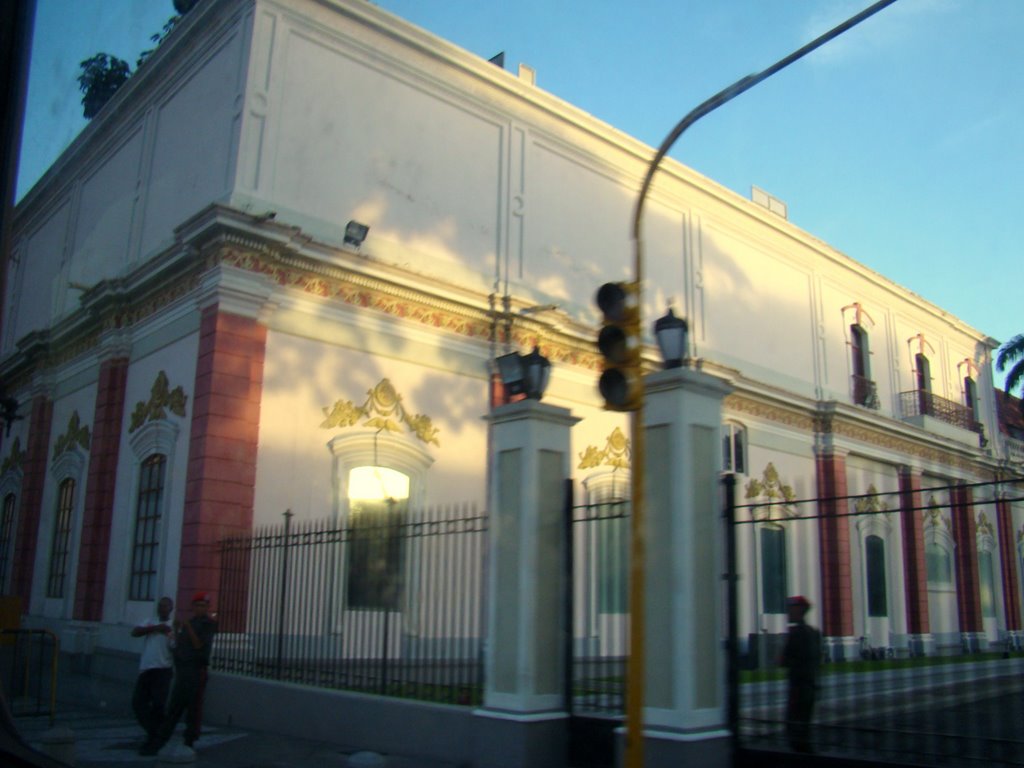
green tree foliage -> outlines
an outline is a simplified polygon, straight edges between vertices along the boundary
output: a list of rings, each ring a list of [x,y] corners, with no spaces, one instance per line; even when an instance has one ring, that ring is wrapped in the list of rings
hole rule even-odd
[[[84,117],[90,119],[97,114],[106,103],[129,78],[133,74],[128,62],[106,53],[99,53],[80,63],[81,71],[77,79],[83,95],[82,100]],[[154,47],[143,51],[139,56],[136,63],[136,71],[169,35],[184,16],[198,4],[200,0],[172,0],[176,14],[169,18],[160,32],[151,36]]]
[[[91,119],[127,80],[131,74],[131,70],[127,62],[123,60],[106,53],[98,53],[80,63],[81,72],[77,78],[81,92],[84,118]]]
[[[1001,373],[1008,368],[1004,388],[1007,393],[1011,393],[1024,383],[1024,334],[1018,334],[1003,345],[998,351],[996,359],[996,370]]]

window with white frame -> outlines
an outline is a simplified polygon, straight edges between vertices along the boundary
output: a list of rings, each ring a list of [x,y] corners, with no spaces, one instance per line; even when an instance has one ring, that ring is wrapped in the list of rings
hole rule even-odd
[[[129,592],[129,600],[149,601],[156,598],[159,574],[159,556],[165,476],[167,461],[163,454],[153,454],[143,461],[139,469],[138,491],[135,500],[135,514]]]
[[[10,587],[10,576],[16,515],[17,494],[10,492],[4,496],[0,513],[0,594],[8,594]]]
[[[763,612],[767,614],[786,614],[786,601],[788,592],[786,531],[782,526],[766,525],[761,527],[761,572]]]
[[[950,536],[937,525],[927,530],[925,536],[925,557],[928,588],[933,589],[948,590],[953,588],[952,540]]]
[[[979,585],[982,617],[987,618],[996,618],[996,600],[994,574],[993,552],[989,550],[978,551]]]
[[[405,547],[409,510],[423,499],[426,472],[433,460],[425,450],[407,439],[386,433],[358,433],[336,436],[327,444],[334,458],[334,472],[336,479],[335,511],[348,533],[348,544],[345,559],[346,586],[344,592],[347,608],[362,610],[399,610],[402,606],[403,578],[406,556]]]
[[[722,427],[723,467],[724,472],[733,472],[741,475],[746,474],[746,431],[743,426],[733,422],[726,422]]]
[[[64,478],[59,485],[51,544],[46,593],[47,598],[64,598],[71,546],[71,533],[75,501],[76,481],[72,478]]]
[[[604,614],[626,614],[627,596],[628,544],[629,538],[628,520],[630,485],[630,471],[617,469],[613,471],[596,473],[583,481],[586,501],[591,510],[588,528],[593,533],[596,546],[595,578],[597,610]]]

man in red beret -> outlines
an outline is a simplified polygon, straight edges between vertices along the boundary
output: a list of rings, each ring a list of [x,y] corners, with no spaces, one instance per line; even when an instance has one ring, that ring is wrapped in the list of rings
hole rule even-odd
[[[791,746],[797,752],[811,752],[810,735],[810,722],[816,697],[817,681],[821,657],[821,636],[818,630],[806,624],[805,617],[811,606],[804,596],[795,596],[787,599],[788,620],[790,625],[787,640],[782,653],[781,664],[789,669],[789,687],[786,718],[787,737]]]
[[[169,739],[184,712],[186,721],[185,745],[191,747],[198,737],[201,683],[203,674],[209,662],[213,641],[217,628],[216,622],[209,616],[210,596],[205,592],[196,592],[191,603],[192,617],[186,622],[175,619],[173,644],[174,680],[165,717],[155,735],[140,750],[141,755],[156,755]]]

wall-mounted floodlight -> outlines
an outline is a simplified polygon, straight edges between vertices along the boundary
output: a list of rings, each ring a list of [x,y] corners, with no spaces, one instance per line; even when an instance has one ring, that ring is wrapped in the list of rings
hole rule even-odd
[[[350,220],[346,226],[344,237],[344,243],[359,247],[365,239],[369,230],[369,226],[354,220]]]

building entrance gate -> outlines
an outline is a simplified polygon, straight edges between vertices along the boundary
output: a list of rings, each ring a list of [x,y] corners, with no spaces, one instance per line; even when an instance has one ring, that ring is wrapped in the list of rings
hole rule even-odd
[[[596,768],[614,765],[616,757],[615,732],[622,725],[625,709],[625,669],[628,621],[629,501],[618,498],[576,505],[573,501],[571,480],[567,485],[565,518],[568,529],[567,583],[572,587],[568,590],[567,623],[571,628],[566,643],[566,699],[570,720],[570,764],[576,768]]]

